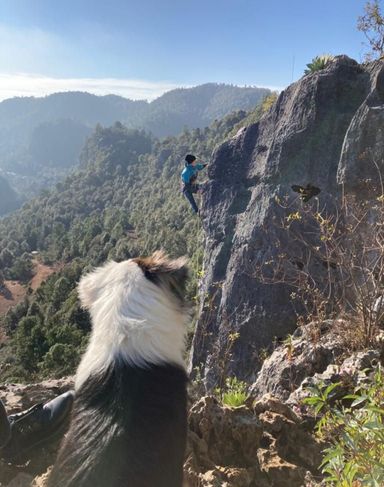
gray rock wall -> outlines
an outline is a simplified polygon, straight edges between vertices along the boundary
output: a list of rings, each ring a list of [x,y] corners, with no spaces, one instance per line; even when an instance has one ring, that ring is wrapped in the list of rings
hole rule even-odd
[[[367,165],[362,153],[373,146],[377,164],[383,168],[384,62],[363,66],[344,56],[340,56],[323,70],[305,76],[281,93],[276,103],[260,122],[240,130],[236,136],[219,147],[214,153],[209,169],[203,209],[203,223],[206,233],[204,265],[204,276],[201,286],[201,309],[193,344],[190,369],[199,368],[203,374],[209,387],[219,382],[222,370],[253,381],[260,367],[259,353],[262,348],[269,346],[275,337],[283,337],[294,330],[296,317],[290,302],[290,289],[284,284],[267,284],[258,278],[257,270],[260,263],[277,255],[282,249],[288,253],[293,244],[276,222],[285,218],[286,213],[276,201],[287,196],[291,212],[300,209],[303,204],[297,194],[292,192],[291,184],[305,185],[310,183],[322,189],[320,195],[306,204],[332,207],[342,195],[342,183],[351,188],[364,178]],[[277,240],[282,241],[282,248],[274,247]]]

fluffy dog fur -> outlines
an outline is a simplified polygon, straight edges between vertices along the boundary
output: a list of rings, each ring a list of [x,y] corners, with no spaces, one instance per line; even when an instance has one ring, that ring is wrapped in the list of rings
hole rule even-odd
[[[187,317],[183,299],[187,273],[184,259],[169,260],[160,251],[149,258],[128,260],[120,263],[111,262],[83,277],[79,285],[79,293],[82,305],[90,311],[93,327],[88,348],[79,366],[76,377],[76,397],[69,431],[60,451],[48,483],[49,487],[182,487],[182,468],[186,438],[186,388],[187,378],[183,360],[185,325]]]

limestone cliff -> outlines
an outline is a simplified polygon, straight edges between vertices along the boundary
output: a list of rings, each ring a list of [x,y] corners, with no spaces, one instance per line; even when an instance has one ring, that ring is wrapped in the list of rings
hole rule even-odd
[[[259,351],[270,344],[275,337],[283,337],[295,329],[295,316],[289,299],[290,289],[285,285],[270,285],[259,280],[257,274],[258,264],[280,252],[274,244],[277,238],[287,250],[291,243],[275,223],[284,216],[277,201],[285,196],[293,212],[303,204],[300,197],[292,191],[291,186],[313,184],[322,192],[308,203],[322,207],[337,203],[344,191],[360,191],[368,185],[370,192],[380,191],[378,169],[384,169],[384,63],[380,61],[362,66],[345,56],[339,56],[323,70],[305,76],[281,93],[276,103],[260,122],[240,130],[237,135],[215,150],[210,166],[203,208],[203,223],[206,233],[203,281],[201,285],[201,309],[193,344],[191,368],[199,367],[210,386],[217,381],[218,367],[226,361],[227,372],[253,381],[260,366]]]

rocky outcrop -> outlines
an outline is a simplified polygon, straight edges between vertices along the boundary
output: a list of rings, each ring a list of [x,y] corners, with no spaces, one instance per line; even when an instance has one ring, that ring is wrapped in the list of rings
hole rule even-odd
[[[274,262],[283,251],[289,256],[293,244],[278,223],[287,218],[287,211],[278,203],[284,198],[291,212],[299,211],[304,203],[291,189],[291,185],[314,185],[322,191],[306,204],[335,211],[342,193],[341,182],[352,191],[366,177],[373,179],[377,166],[383,170],[383,85],[384,62],[361,65],[345,56],[339,56],[323,70],[304,77],[281,93],[276,103],[260,122],[240,130],[236,136],[225,143],[215,151],[210,165],[203,210],[203,223],[206,233],[204,265],[205,273],[201,286],[201,308],[193,345],[191,369],[198,368],[205,379],[208,388],[213,387],[223,369],[251,382],[255,380],[261,364],[260,350],[271,345],[275,337],[281,338],[295,329],[296,316],[291,303],[289,287],[285,284],[269,284],[260,279],[259,266],[266,261]],[[368,158],[372,172],[366,173]],[[299,224],[298,232],[309,230]],[[375,157],[376,165],[372,163],[372,153]],[[320,265],[318,271],[320,280],[322,270]]]
[[[215,397],[209,396],[199,399],[191,408],[188,420],[188,444],[184,469],[185,475],[185,487],[244,487],[257,485],[261,487],[301,486],[307,473],[316,474],[321,457],[320,446],[303,424],[301,419],[290,407],[271,395],[266,395],[260,400],[248,399],[247,405],[236,408],[231,408],[221,405]],[[22,465],[15,465],[0,463],[0,485],[5,487],[44,487],[49,467],[53,464],[60,441],[56,441],[47,446],[39,446],[31,455],[29,461]],[[13,413],[40,401],[44,402],[72,387],[74,379],[68,378],[58,381],[50,380],[40,384],[26,385],[8,385],[3,387],[1,397]]]
[[[367,73],[369,74],[370,88],[369,94],[356,112],[350,124],[344,140],[337,176],[339,183],[343,184],[346,191],[369,197],[377,193],[381,195],[383,190],[381,180],[383,167],[384,129],[384,69],[383,62],[377,62],[366,67]]]
[[[302,425],[299,417],[287,406],[273,396],[266,396],[253,405],[233,409],[221,406],[214,397],[208,396],[203,398],[192,407],[189,417],[189,447],[188,456],[185,466],[186,486],[191,487],[214,487],[218,486],[235,487],[250,487],[256,485],[262,487],[302,486],[307,472],[316,473],[321,460],[321,447]]]
[[[380,350],[367,350],[353,353],[344,358],[341,344],[330,331],[331,322],[324,322],[318,327],[325,332],[315,343],[309,339],[309,330],[304,329],[293,337],[291,344],[280,345],[265,363],[257,380],[243,406],[232,408],[222,405],[214,396],[206,396],[199,399],[192,405],[188,418],[188,443],[184,468],[185,480],[184,487],[275,487],[317,485],[306,480],[315,478],[322,479],[318,469],[322,459],[321,451],[326,446],[318,442],[313,433],[316,420],[310,410],[300,402],[309,394],[306,387],[339,382],[337,398],[352,393],[355,387],[367,380],[370,371],[380,359]],[[31,456],[30,461],[23,465],[0,464],[0,485],[8,487],[44,487],[48,474],[47,470],[54,461],[59,442],[55,441],[48,446],[39,446]],[[2,387],[1,398],[14,412],[40,401],[44,402],[72,387],[73,378],[56,381],[45,381],[44,383],[24,386],[15,384]],[[291,367],[296,379],[287,382],[287,378],[292,379],[286,365]]]
[[[271,393],[282,400],[287,400],[290,396],[302,383],[306,378],[311,377],[317,373],[321,373],[325,371],[330,364],[334,364],[337,360],[345,351],[344,345],[341,338],[334,333],[329,333],[325,332],[323,336],[311,337],[310,329],[312,325],[298,329],[297,331],[286,344],[278,347],[264,362],[256,380],[251,389],[253,395],[257,397],[267,393]],[[323,323],[322,326],[326,330],[327,325],[331,326],[331,323]],[[321,329],[321,325],[318,325],[318,329]]]
[[[333,394],[333,400],[342,398],[345,396],[354,392],[355,388],[368,380],[374,368],[381,360],[381,354],[380,350],[371,349],[354,353],[339,364],[331,363],[324,371],[309,375],[304,379],[298,388],[291,393],[286,403],[292,407],[300,407],[303,403],[303,399],[309,396],[311,387],[322,387],[337,383],[339,384]]]
[[[309,388],[323,384],[327,386],[336,382],[340,384],[336,392],[339,398],[354,392],[354,388],[366,380],[368,375],[381,360],[380,344],[376,349],[368,349],[357,352],[348,351],[344,341],[345,330],[349,325],[341,320],[327,320],[321,323],[314,323],[298,329],[291,339],[284,344],[277,347],[274,351],[264,362],[255,382],[250,388],[252,396],[260,397],[270,393],[291,407],[301,409],[303,405],[302,400],[309,395]],[[315,326],[318,334],[314,334]]]

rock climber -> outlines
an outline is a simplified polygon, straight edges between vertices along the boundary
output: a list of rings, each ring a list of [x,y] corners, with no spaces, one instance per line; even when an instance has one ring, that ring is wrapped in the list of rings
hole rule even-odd
[[[185,166],[181,174],[182,184],[182,192],[191,205],[193,211],[197,214],[199,213],[199,210],[195,200],[193,194],[197,193],[201,191],[201,185],[197,184],[197,178],[198,172],[205,168],[208,165],[205,163],[197,163],[197,160],[195,156],[191,154],[187,154],[185,158]]]

